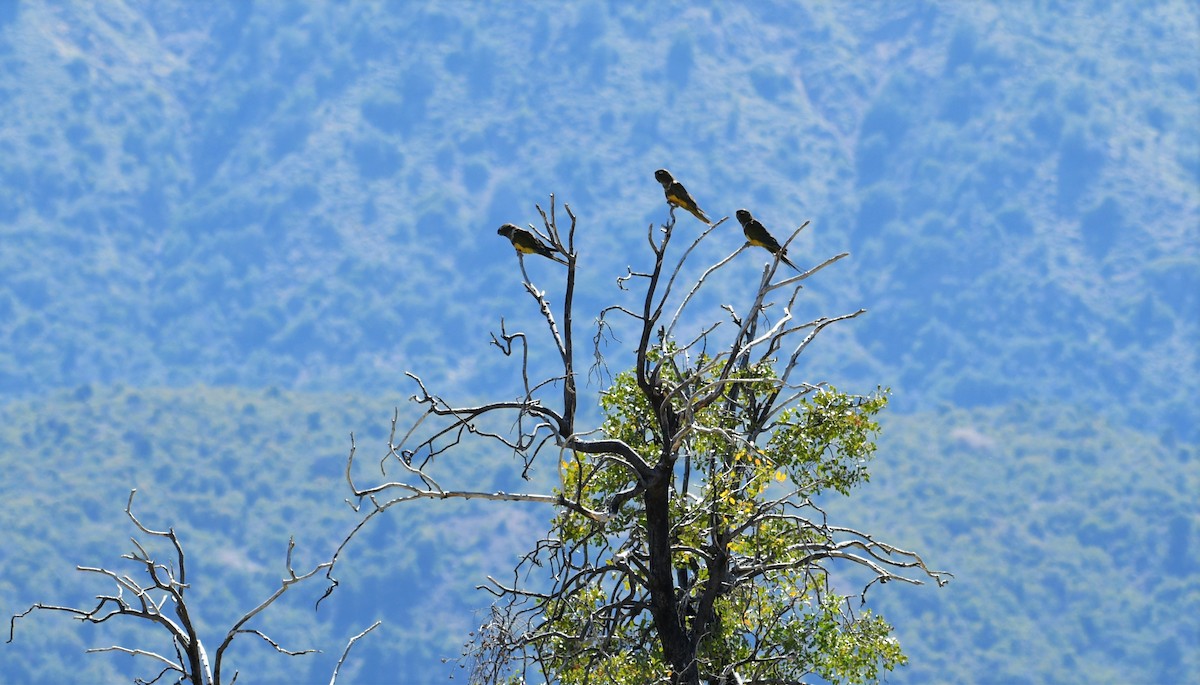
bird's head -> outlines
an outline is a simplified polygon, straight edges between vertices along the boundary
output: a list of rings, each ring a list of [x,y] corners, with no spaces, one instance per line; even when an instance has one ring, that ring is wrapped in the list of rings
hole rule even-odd
[[[507,237],[511,238],[512,233],[517,227],[510,223],[506,223],[497,230],[497,234]]]
[[[751,213],[745,209],[738,209],[735,214],[738,220],[743,226],[753,220]]]
[[[657,181],[664,185],[664,186],[674,182],[672,175],[665,169],[659,169],[655,171],[654,175]]]

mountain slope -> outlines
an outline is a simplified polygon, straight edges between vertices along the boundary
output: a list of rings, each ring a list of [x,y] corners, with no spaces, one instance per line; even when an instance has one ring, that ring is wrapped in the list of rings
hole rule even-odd
[[[0,269],[0,389],[10,396],[89,381],[206,382],[317,388],[384,387],[405,367],[486,382],[494,366],[455,369],[499,318],[499,283],[512,283],[512,261],[494,236],[494,225],[537,218],[532,206],[554,192],[580,215],[584,305],[608,296],[649,222],[665,219],[652,169],[669,165],[717,217],[747,205],[777,233],[812,218],[794,249],[807,264],[846,248],[855,253],[846,278],[813,284],[817,310],[869,307],[874,313],[820,363],[856,383],[905,385],[926,408],[939,401],[988,405],[1030,395],[1064,396],[1100,409],[1113,394],[1129,399],[1129,420],[1194,434],[1186,397],[1197,390],[1200,141],[1196,7],[1186,3],[1077,6],[1036,11],[1006,5],[640,9],[583,3],[558,13],[513,7],[265,5],[194,9],[120,1],[99,7],[22,5],[0,30],[1,100],[0,229],[7,248]],[[698,254],[717,259],[740,242],[732,225]],[[434,354],[448,340],[461,342],[450,355]]]

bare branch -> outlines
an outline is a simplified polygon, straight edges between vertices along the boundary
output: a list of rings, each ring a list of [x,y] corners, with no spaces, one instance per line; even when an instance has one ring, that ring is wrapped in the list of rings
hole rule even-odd
[[[136,490],[131,490],[125,509],[126,516],[142,534],[169,540],[175,555],[171,564],[158,563],[148,548],[135,538],[131,539],[134,551],[120,556],[141,567],[149,581],[140,583],[130,576],[102,567],[77,566],[77,571],[105,576],[117,586],[116,595],[99,595],[97,604],[89,609],[38,603],[11,618],[9,642],[13,642],[16,621],[37,609],[62,612],[84,622],[102,623],[118,616],[127,616],[160,625],[171,637],[175,652],[174,659],[157,652],[122,646],[91,648],[88,653],[115,652],[148,657],[167,666],[149,681],[137,679],[138,683],[154,683],[168,673],[178,673],[180,682],[187,681],[201,685],[220,685],[224,652],[237,634],[255,634],[282,653],[295,656],[316,651],[311,649],[296,651],[284,649],[260,630],[243,628],[245,624],[271,604],[290,587],[332,566],[332,559],[299,576],[292,568],[293,541],[289,541],[287,555],[287,575],[279,589],[266,600],[246,614],[229,630],[217,651],[211,670],[206,650],[195,630],[186,593],[190,586],[185,582],[186,558],[181,542],[173,529],[155,530],[142,523],[133,512],[132,505]],[[169,604],[178,622],[162,612]]]
[[[356,496],[370,496],[390,490],[400,490],[410,494],[379,506],[385,506],[414,499],[435,499],[439,500],[452,499],[522,502],[534,502],[551,504],[575,511],[592,520],[602,523],[608,520],[608,514],[591,510],[580,503],[569,499],[561,495],[550,495],[530,493],[521,493],[441,490],[422,490],[410,484],[401,482],[388,482],[365,490],[356,492]]]
[[[289,538],[286,555],[286,568],[287,576],[281,582],[280,587],[261,603],[241,617],[229,630],[216,651],[213,672],[215,682],[219,684],[225,651],[239,633],[254,633],[275,647],[277,651],[293,656],[318,651],[312,649],[295,652],[286,650],[259,631],[241,629],[244,625],[272,604],[291,587],[315,575],[322,570],[331,569],[333,565],[333,560],[320,563],[311,570],[301,575],[297,575],[293,568],[292,559],[295,543],[293,538]]]
[[[157,653],[139,649],[135,649],[118,646],[112,646],[100,648],[88,648],[84,653],[97,653],[113,651],[128,654],[134,656],[145,656],[162,662],[168,666],[167,670],[179,672],[182,676],[183,671],[180,671],[175,661],[172,660]]]
[[[330,685],[336,685],[336,683],[340,669],[348,655],[350,650],[356,642],[380,625],[383,621],[377,620],[374,624],[352,637],[348,642],[344,650],[335,667],[330,681]]]
[[[667,328],[666,336],[670,338],[686,307],[694,296],[703,286],[711,275],[728,264],[745,249],[743,245],[722,260],[707,268],[694,284],[687,294],[680,303]],[[707,230],[701,237],[708,234]]]
[[[273,647],[276,651],[289,656],[299,656],[312,653],[320,653],[319,649],[307,649],[296,651],[292,651],[282,647],[275,641],[257,629],[242,629],[235,631],[239,634],[251,634],[256,635]]]

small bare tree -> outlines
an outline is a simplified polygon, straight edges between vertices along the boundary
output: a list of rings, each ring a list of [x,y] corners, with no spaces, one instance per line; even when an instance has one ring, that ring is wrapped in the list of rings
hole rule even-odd
[[[747,211],[743,223],[748,241],[689,278],[684,265],[706,239],[722,235],[723,218],[675,254],[674,207],[667,223],[648,227],[649,269],[632,270],[616,280],[623,291],[639,284],[634,306],[615,304],[600,310],[592,347],[595,371],[606,369],[600,345],[621,317],[631,322],[635,344],[629,366],[600,396],[603,424],[586,428],[579,426],[579,372],[575,340],[576,216],[564,205],[570,228],[561,231],[553,195],[547,212],[538,206],[542,227],[500,229],[517,246],[524,287],[539,310],[558,372],[531,379],[531,347],[526,333],[509,331],[503,319],[491,343],[519,363],[523,386],[514,399],[464,407],[433,392],[412,372],[418,415],[403,429],[397,409],[378,484],[361,486],[356,479],[354,438],[345,474],[363,516],[356,530],[402,501],[454,498],[544,502],[558,508],[551,529],[519,562],[508,582],[489,577],[486,587],[498,600],[465,654],[475,681],[524,680],[531,668],[551,682],[794,683],[809,672],[832,680],[863,681],[904,661],[887,623],[865,611],[858,613],[831,586],[829,566],[840,562],[865,573],[862,597],[873,583],[896,580],[919,584],[922,575],[944,585],[949,574],[929,569],[917,554],[884,543],[868,533],[832,524],[813,498],[830,491],[844,494],[868,476],[864,465],[874,452],[875,415],[887,401],[885,391],[857,397],[796,378],[801,354],[824,328],[864,312],[799,321],[793,313],[804,281],[848,255],[839,254],[778,281],[775,273],[799,227],[781,247]],[[538,459],[552,458],[561,480],[553,492],[492,492],[448,486],[443,475],[471,441],[521,456],[525,476]],[[766,246],[772,259],[740,308],[726,304],[720,321],[689,319],[703,289],[745,250]],[[523,260],[549,256],[566,264],[561,310],[534,284]]]
[[[14,641],[16,621],[36,610],[43,610],[67,613],[80,621],[99,624],[117,617],[126,617],[149,622],[167,632],[174,648],[174,654],[169,656],[140,648],[113,646],[89,649],[89,653],[116,652],[145,657],[158,663],[160,671],[150,680],[134,679],[139,684],[154,683],[165,677],[194,685],[221,685],[226,651],[236,637],[245,634],[256,635],[281,654],[297,656],[318,651],[314,649],[289,651],[260,630],[245,626],[294,586],[330,568],[333,560],[323,562],[303,574],[297,574],[292,565],[293,540],[289,540],[286,557],[286,574],[277,590],[235,622],[223,637],[211,661],[207,649],[198,634],[193,609],[186,594],[190,588],[184,550],[173,527],[163,531],[147,528],[131,511],[136,489],[131,491],[124,512],[143,535],[169,540],[171,561],[159,562],[136,537],[131,539],[135,551],[121,555],[144,572],[145,580],[138,581],[131,575],[107,568],[78,566],[79,571],[108,577],[116,586],[115,594],[97,595],[98,602],[92,609],[37,603],[10,619],[9,643]],[[378,622],[349,640],[332,676],[331,685],[336,682],[337,672],[354,642],[378,626]],[[239,674],[236,670],[228,682],[235,682]]]

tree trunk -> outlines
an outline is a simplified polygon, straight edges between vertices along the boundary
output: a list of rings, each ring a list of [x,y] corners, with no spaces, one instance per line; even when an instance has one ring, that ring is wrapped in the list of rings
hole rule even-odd
[[[669,467],[660,466],[655,479],[647,488],[644,495],[649,563],[649,587],[651,598],[651,611],[665,661],[672,669],[672,683],[698,685],[699,681],[695,660],[695,647],[686,630],[675,595],[670,535],[671,523],[669,509],[670,477]]]

